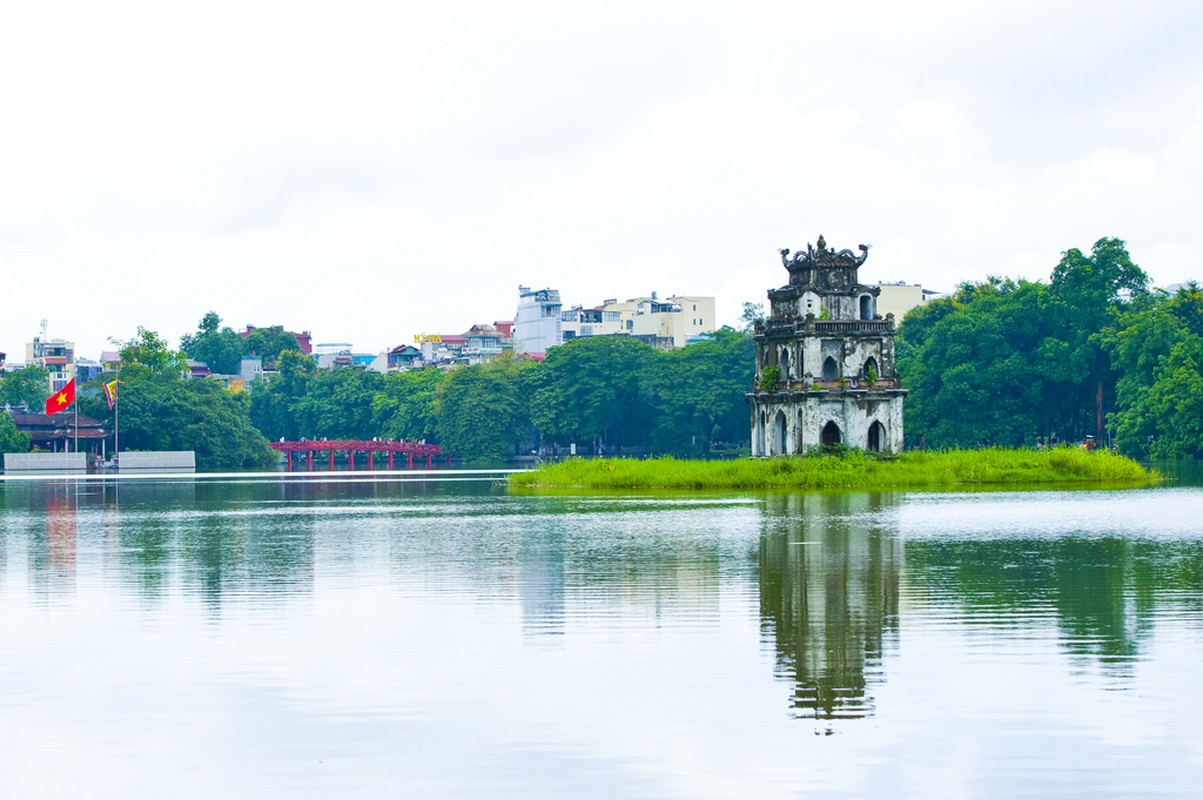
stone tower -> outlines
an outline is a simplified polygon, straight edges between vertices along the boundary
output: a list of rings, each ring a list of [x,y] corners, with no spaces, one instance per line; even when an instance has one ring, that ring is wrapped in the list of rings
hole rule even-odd
[[[768,292],[771,311],[768,319],[755,325],[756,372],[749,400],[751,407],[751,436],[753,457],[799,454],[821,445],[839,444],[872,451],[901,452],[903,445],[903,403],[905,394],[895,370],[893,314],[881,319],[876,314],[876,300],[881,288],[859,284],[858,271],[868,256],[868,245],[859,245],[859,252],[829,249],[821,235],[816,245],[790,255],[788,248],[780,253],[790,278],[787,285]]]

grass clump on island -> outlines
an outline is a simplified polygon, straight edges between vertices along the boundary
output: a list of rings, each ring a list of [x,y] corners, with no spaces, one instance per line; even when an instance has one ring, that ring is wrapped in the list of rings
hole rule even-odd
[[[989,449],[942,451],[911,451],[898,456],[880,456],[853,450],[807,456],[723,461],[680,460],[669,457],[644,460],[628,459],[571,459],[509,476],[509,485],[519,487],[609,489],[665,489],[934,488],[967,485],[1038,485],[1084,483],[1115,484],[1143,484],[1157,479],[1155,474],[1129,458],[1103,451],[1090,452],[1069,447],[1046,450]]]

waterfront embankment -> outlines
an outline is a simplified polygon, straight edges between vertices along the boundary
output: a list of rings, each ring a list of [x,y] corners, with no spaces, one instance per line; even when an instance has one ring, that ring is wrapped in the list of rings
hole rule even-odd
[[[1078,484],[1143,485],[1159,480],[1158,474],[1125,457],[1104,451],[1087,451],[1068,447],[1045,450],[990,449],[942,451],[911,451],[896,457],[880,457],[856,451],[802,457],[721,461],[700,461],[665,458],[643,460],[623,459],[575,459],[541,466],[530,472],[510,475],[509,486],[517,487],[612,489],[805,489],[809,488],[914,489],[967,486],[1036,486]]]

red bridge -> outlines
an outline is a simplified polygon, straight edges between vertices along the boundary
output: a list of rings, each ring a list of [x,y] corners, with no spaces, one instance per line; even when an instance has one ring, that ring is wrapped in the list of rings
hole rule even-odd
[[[313,470],[314,452],[329,452],[329,469],[334,469],[335,452],[346,452],[349,468],[353,471],[355,455],[360,452],[368,452],[368,469],[374,469],[374,453],[387,453],[389,470],[394,469],[394,460],[397,453],[407,454],[407,469],[413,469],[415,456],[426,457],[426,468],[433,468],[433,457],[442,455],[441,447],[437,445],[405,441],[372,440],[368,441],[340,440],[302,440],[298,442],[282,441],[269,443],[274,450],[287,454],[288,471],[292,471],[294,452],[307,454],[308,469]]]

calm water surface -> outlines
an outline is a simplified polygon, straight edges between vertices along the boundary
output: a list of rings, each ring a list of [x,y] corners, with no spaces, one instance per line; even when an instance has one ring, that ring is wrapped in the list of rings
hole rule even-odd
[[[1184,486],[1129,491],[665,496],[514,496],[486,482],[199,480],[0,483],[0,797],[447,797],[1200,796],[1203,768],[1203,489]]]

